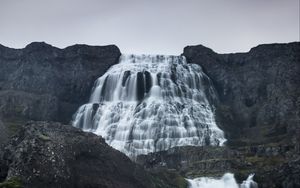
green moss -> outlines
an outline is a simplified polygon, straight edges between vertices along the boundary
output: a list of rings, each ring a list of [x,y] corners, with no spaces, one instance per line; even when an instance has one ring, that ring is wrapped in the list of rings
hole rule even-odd
[[[8,130],[10,135],[14,135],[15,134],[20,130],[21,124],[13,122],[11,122],[7,124]]]
[[[199,164],[206,163],[204,164],[209,163],[224,162],[230,161],[230,159],[222,158],[216,158],[214,159],[210,159],[198,161],[194,162],[194,164]]]
[[[0,188],[21,188],[22,186],[22,184],[20,178],[16,177],[13,177],[1,183],[0,184]]]
[[[154,182],[154,187],[159,188],[187,188],[188,184],[188,182],[181,176],[176,172],[175,172],[168,170],[163,170],[161,171],[152,173],[153,177],[152,181]]]
[[[48,136],[43,134],[39,134],[38,136],[41,140],[46,141],[47,141],[51,140],[49,136],[48,138]]]
[[[181,176],[178,176],[175,180],[175,182],[178,188],[187,188],[188,187],[188,183],[186,179]]]
[[[254,156],[250,157],[246,157],[245,160],[246,161],[251,163],[252,164],[256,166],[260,166],[264,167],[268,166],[272,166],[280,164],[284,162],[284,158],[280,157],[261,157]]]
[[[200,171],[194,170],[192,171],[188,171],[190,172],[186,173],[186,177],[187,176],[191,178],[204,177],[213,177],[218,178],[223,176],[224,174],[224,172],[222,171],[202,171],[204,170]]]
[[[19,106],[15,106],[14,112],[17,114],[22,114],[22,112],[23,112],[25,107],[18,105]]]
[[[11,118],[7,119],[3,119],[3,122],[4,124],[7,128],[9,132],[8,132],[10,136],[12,136],[16,134],[20,129],[22,126],[23,125],[27,122],[27,120],[22,118]]]

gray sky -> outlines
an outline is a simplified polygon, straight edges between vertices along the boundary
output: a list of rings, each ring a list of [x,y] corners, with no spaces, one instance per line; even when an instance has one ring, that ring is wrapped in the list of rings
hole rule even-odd
[[[185,46],[189,45],[202,44],[211,48],[217,52],[222,53],[247,51],[252,47],[262,43],[286,42],[299,41],[299,0],[48,0],[0,0],[0,43],[6,46],[17,48],[22,48],[32,41],[44,41],[61,48],[78,43],[97,45],[116,44],[123,53],[181,54]]]

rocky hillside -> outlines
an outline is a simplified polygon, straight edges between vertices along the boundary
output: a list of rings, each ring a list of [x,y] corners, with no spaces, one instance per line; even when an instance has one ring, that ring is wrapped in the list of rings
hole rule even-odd
[[[87,101],[94,82],[98,77],[105,73],[110,66],[118,62],[120,51],[116,46],[98,46],[76,45],[61,49],[52,46],[45,43],[35,42],[30,44],[23,49],[12,49],[0,45],[0,116],[5,124],[11,130],[15,130],[21,124],[29,120],[46,120],[57,121],[67,123],[72,119],[72,116],[80,105]]]
[[[85,133],[81,130],[68,125],[63,125],[59,123],[45,122],[28,122],[10,142],[0,156],[0,181],[6,178],[6,182],[0,183],[0,187],[16,185],[16,187],[41,188],[39,187],[56,188],[61,187],[118,188],[134,188],[138,187],[151,188],[175,188],[186,187],[185,180],[174,173],[169,173],[163,177],[146,172],[139,166],[134,163],[122,153],[108,146],[102,138],[90,133]]]

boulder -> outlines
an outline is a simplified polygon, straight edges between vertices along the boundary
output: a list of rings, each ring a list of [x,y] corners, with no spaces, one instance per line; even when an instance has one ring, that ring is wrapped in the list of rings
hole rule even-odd
[[[43,187],[47,188],[70,187],[83,187],[124,188],[138,188],[142,187],[149,188],[159,187],[164,188],[182,187],[186,186],[184,179],[174,173],[162,178],[155,174],[148,173],[141,167],[133,162],[125,155],[106,144],[104,139],[92,133],[87,133],[71,126],[53,122],[34,122],[32,121],[23,126],[20,131],[10,142],[1,154],[0,165],[0,177],[4,181],[0,186],[11,182],[12,181],[25,188],[35,188]],[[182,181],[176,185],[176,178]]]

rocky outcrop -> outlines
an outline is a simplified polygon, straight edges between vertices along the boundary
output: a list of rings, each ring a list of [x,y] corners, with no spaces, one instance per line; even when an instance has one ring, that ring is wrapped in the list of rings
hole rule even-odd
[[[229,145],[261,144],[288,139],[286,140],[293,140],[297,132],[299,133],[300,121],[300,42],[285,44],[272,44],[260,45],[251,49],[248,53],[226,54],[218,54],[203,46],[189,46],[184,49],[184,55],[189,63],[195,63],[201,65],[206,73],[212,80],[215,86],[219,96],[219,102],[216,106],[216,110],[218,123],[225,132],[226,136],[229,140]]]
[[[118,62],[120,51],[115,45],[105,46],[98,46],[76,45],[61,49],[52,46],[42,42],[35,42],[30,44],[23,49],[12,49],[0,45],[0,116],[2,116],[4,123],[10,129],[22,124],[27,120],[46,120],[57,121],[67,123],[72,119],[72,116],[80,105],[87,101],[94,82],[98,77],[103,75],[109,67]]]
[[[123,154],[107,145],[103,139],[91,133],[86,133],[78,129],[68,125],[63,125],[59,123],[47,122],[28,122],[11,141],[2,154],[0,167],[0,178],[4,179],[8,182],[14,180],[19,182],[24,188],[28,187],[32,188],[39,187],[55,188],[60,187],[81,187],[134,188],[138,188],[143,187],[147,188],[162,187],[181,187],[176,184],[176,177],[181,184],[186,187],[185,180],[174,173],[170,174],[164,179],[156,174],[150,174],[134,163],[127,157]]]

